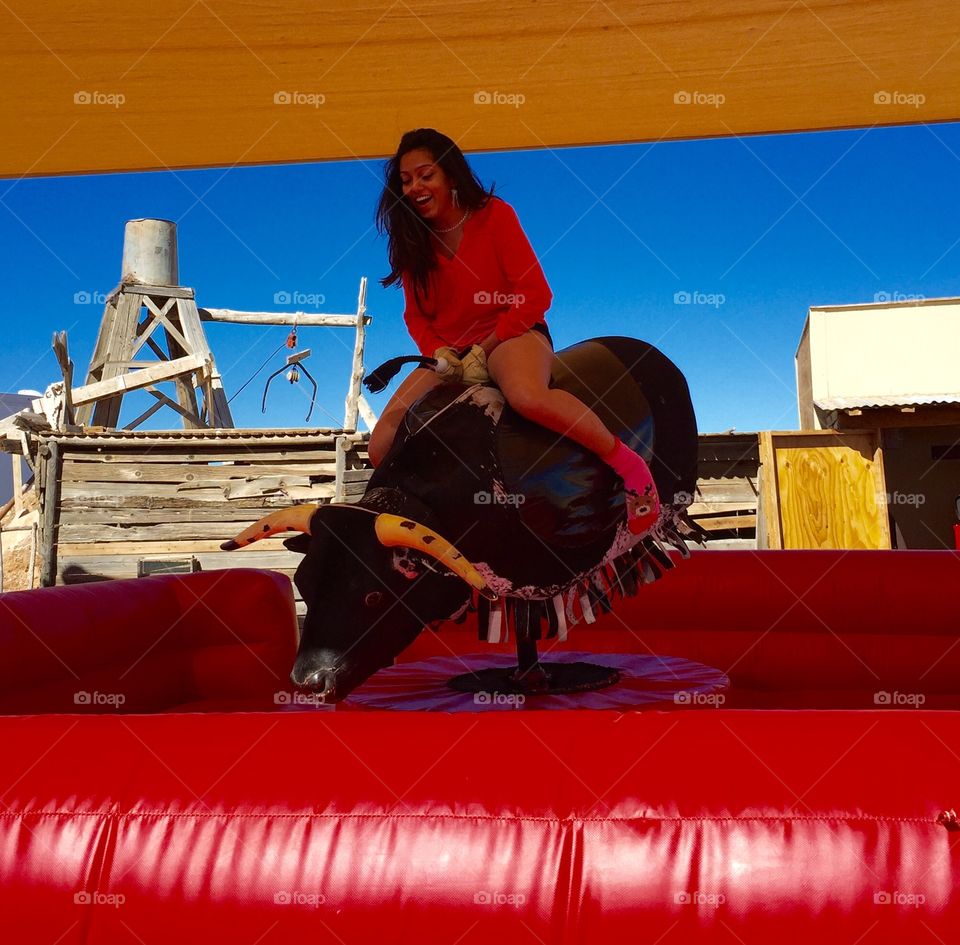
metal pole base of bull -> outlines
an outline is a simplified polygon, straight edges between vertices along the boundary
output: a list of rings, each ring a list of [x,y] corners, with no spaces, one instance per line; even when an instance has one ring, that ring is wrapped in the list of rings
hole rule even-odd
[[[528,696],[565,694],[603,689],[615,684],[621,679],[620,670],[596,664],[584,662],[556,663],[540,663],[535,639],[517,639],[518,666],[514,668],[489,668],[459,675],[448,680],[448,687],[460,692],[476,693],[521,694]]]

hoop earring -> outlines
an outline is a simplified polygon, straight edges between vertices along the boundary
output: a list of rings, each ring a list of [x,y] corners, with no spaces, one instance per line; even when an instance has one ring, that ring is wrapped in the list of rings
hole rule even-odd
[[[452,202],[454,207],[459,207],[458,193],[457,188],[452,188]]]

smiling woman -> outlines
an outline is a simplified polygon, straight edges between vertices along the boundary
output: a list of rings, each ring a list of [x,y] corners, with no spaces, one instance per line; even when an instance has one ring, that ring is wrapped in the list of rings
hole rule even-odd
[[[407,131],[385,169],[386,182],[376,213],[378,228],[388,235],[389,274],[380,281],[385,286],[403,284],[406,306],[403,318],[418,349],[448,363],[441,375],[424,367],[416,370],[398,388],[371,435],[369,453],[372,464],[381,464],[408,409],[430,389],[444,382],[495,383],[515,412],[593,451],[624,480],[630,529],[636,533],[646,531],[659,515],[659,500],[647,462],[618,439],[592,410],[570,392],[550,387],[554,351],[544,317],[553,297],[538,260],[512,208],[481,185],[456,142],[432,128]]]

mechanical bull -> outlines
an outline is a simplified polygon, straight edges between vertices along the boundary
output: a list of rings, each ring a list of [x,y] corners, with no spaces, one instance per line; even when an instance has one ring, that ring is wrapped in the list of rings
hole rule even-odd
[[[372,476],[362,500],[356,504],[300,505],[268,515],[222,546],[229,551],[283,531],[303,532],[285,545],[304,555],[294,579],[308,609],[292,678],[295,684],[336,702],[377,671],[386,666],[428,625],[477,610],[481,638],[498,643],[514,631],[522,666],[536,660],[536,641],[543,635],[564,638],[570,625],[591,621],[618,596],[631,595],[675,565],[666,550],[671,546],[687,556],[684,539],[694,532],[685,514],[696,486],[697,428],[687,385],[679,369],[652,345],[623,336],[591,339],[556,353],[551,384],[574,393],[650,465],[661,501],[660,519],[648,533],[636,536],[627,529],[622,480],[598,458],[569,439],[530,422],[511,410],[496,387],[441,384],[410,408],[388,454]]]

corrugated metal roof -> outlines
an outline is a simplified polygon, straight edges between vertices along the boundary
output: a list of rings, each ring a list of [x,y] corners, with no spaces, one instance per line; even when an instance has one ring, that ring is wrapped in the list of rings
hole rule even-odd
[[[47,434],[65,442],[98,439],[120,439],[128,441],[159,439],[175,442],[190,440],[210,442],[243,440],[272,439],[295,439],[326,438],[343,435],[349,437],[358,435],[353,431],[347,431],[337,428],[285,428],[279,429],[257,428],[206,428],[186,430],[108,430],[104,431],[86,430],[79,432],[64,432]]]
[[[956,393],[923,395],[913,394],[902,394],[887,396],[871,396],[867,395],[850,397],[836,397],[820,399],[813,401],[817,407],[824,410],[841,410],[871,408],[922,406],[960,404],[960,394]]]
[[[923,306],[955,305],[960,304],[960,297],[956,296],[940,297],[927,297],[918,295],[913,297],[876,299],[872,302],[816,305],[809,306],[809,311],[828,312],[838,312],[874,309],[907,308]]]

